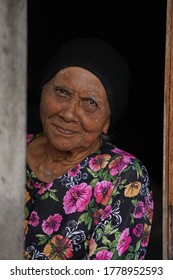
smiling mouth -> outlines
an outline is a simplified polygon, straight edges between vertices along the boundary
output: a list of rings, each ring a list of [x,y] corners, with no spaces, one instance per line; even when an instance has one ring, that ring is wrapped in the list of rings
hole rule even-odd
[[[59,133],[67,136],[70,135],[68,136],[76,134],[77,132],[66,129],[55,125],[55,127],[58,132]]]

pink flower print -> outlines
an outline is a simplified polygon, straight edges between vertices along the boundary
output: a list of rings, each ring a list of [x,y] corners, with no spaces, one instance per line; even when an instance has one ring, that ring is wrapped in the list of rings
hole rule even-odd
[[[78,164],[68,172],[68,174],[70,177],[74,177],[79,173],[80,169],[80,164]]]
[[[102,250],[98,252],[97,251],[96,258],[93,259],[95,260],[110,260],[113,255],[113,253],[108,251],[109,250]]]
[[[42,227],[43,230],[46,234],[51,235],[51,234],[59,229],[62,219],[62,216],[59,214],[54,214],[53,216],[51,215],[45,220],[43,220]]]
[[[112,150],[111,151],[120,155],[124,155],[127,156],[131,158],[135,158],[136,157],[131,154],[118,148],[116,148]]]
[[[114,187],[111,182],[108,182],[104,180],[105,181],[97,182],[94,188],[94,195],[96,198],[96,202],[106,206],[112,194]]]
[[[114,176],[123,171],[127,166],[130,161],[130,157],[123,155],[117,157],[112,161],[111,161],[109,165],[110,173],[113,177]]]
[[[33,136],[33,134],[27,134],[26,137],[27,144],[32,140]]]
[[[150,222],[151,223],[152,223],[154,210],[154,202],[152,196],[152,192],[151,192],[149,197],[148,195],[145,199],[145,203],[146,215]]]
[[[35,189],[38,189],[38,194],[41,195],[47,191],[50,190],[51,186],[52,188],[53,182],[45,184],[46,183],[37,183],[37,181],[34,185]]]
[[[32,211],[30,216],[29,221],[28,223],[34,227],[36,227],[39,223],[39,217],[36,211]]]
[[[81,212],[85,209],[85,207],[89,204],[92,193],[92,189],[90,185],[88,185],[85,183],[80,183],[82,184],[72,186],[69,191],[67,191],[65,196],[64,197],[63,201],[65,213],[68,214],[76,212],[76,211]]]
[[[89,162],[89,167],[96,172],[100,170],[101,168],[105,168],[108,163],[108,162],[111,157],[110,155],[106,154],[98,154],[97,156],[90,159]]]
[[[145,202],[146,208],[151,208],[153,211],[154,207],[153,195],[152,190],[149,195],[145,197]]]
[[[142,235],[143,231],[143,224],[138,223],[133,230],[133,234],[138,237],[140,237]]]
[[[141,218],[143,215],[145,211],[144,203],[142,201],[138,201],[135,208],[134,213],[134,217],[137,218]]]
[[[129,228],[126,228],[122,233],[119,240],[117,245],[118,255],[121,256],[122,256],[125,251],[127,250],[132,239],[129,235]]]
[[[99,222],[103,213],[103,209],[100,208],[98,211],[93,214],[94,222],[94,223],[96,226]]]
[[[108,205],[109,206],[105,206],[107,207],[105,208],[103,213],[101,217],[103,219],[105,219],[110,216],[112,208],[112,206]]]
[[[115,186],[117,187],[121,184],[121,180],[122,181],[120,177],[119,177],[117,181]]]

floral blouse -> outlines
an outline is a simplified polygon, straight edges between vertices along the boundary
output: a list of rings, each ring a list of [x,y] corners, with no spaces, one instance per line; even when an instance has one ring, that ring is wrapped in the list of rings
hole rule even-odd
[[[149,187],[149,179],[147,170],[143,163],[132,155],[124,151],[109,143],[103,142],[101,146],[97,152],[89,156],[64,175],[49,183],[41,182],[27,165],[26,174],[26,201],[25,214],[26,218],[25,223],[25,240],[24,259],[35,260],[124,260],[136,260],[145,258],[146,252],[151,230],[154,202],[153,204],[152,192]],[[32,135],[28,135],[28,143],[36,136]]]

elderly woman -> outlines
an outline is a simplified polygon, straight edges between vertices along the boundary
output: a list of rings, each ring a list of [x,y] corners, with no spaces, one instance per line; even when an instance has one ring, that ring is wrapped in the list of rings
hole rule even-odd
[[[26,215],[25,228],[25,250],[24,259],[71,260],[90,260],[141,259],[145,258],[151,230],[153,211],[153,204],[152,193],[150,189],[148,173],[143,163],[134,156],[124,151],[111,142],[111,137],[114,128],[127,105],[129,85],[129,70],[125,60],[110,43],[98,38],[81,38],[63,44],[43,72],[40,85],[41,92],[40,115],[43,128],[43,132],[36,135],[29,135],[27,149]]]

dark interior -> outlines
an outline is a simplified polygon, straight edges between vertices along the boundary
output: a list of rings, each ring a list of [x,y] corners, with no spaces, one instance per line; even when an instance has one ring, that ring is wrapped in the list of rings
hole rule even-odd
[[[117,145],[141,159],[148,168],[155,201],[155,208],[152,232],[147,254],[146,259],[162,259],[162,171],[163,149],[163,111],[164,89],[164,70],[165,48],[166,18],[166,0],[158,1],[154,0],[138,1],[105,1],[54,1],[28,0],[28,97],[27,132],[30,133],[40,132],[41,126],[39,119],[39,100],[37,96],[37,84],[42,69],[46,63],[60,44],[70,39],[80,37],[91,36],[100,37],[106,39],[116,46],[126,59],[129,65],[131,71],[132,83],[129,99],[129,107],[126,115],[119,125]]]

